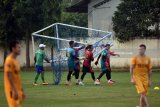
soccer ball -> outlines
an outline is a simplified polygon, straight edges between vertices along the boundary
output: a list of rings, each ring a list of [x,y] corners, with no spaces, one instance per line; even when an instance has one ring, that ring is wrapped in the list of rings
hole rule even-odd
[[[159,90],[159,87],[154,87],[154,90]]]

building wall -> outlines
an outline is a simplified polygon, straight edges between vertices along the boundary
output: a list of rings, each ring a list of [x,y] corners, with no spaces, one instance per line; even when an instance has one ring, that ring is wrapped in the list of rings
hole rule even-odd
[[[157,67],[160,65],[159,54],[160,56],[160,40],[156,39],[135,39],[135,40],[124,43],[119,43],[118,41],[114,40],[113,44],[114,44],[111,50],[121,53],[121,57],[111,57],[111,66],[114,67],[127,67],[129,66],[130,58],[131,57],[137,54],[137,49],[139,44],[143,43],[147,45],[147,55],[151,56],[152,57],[153,65]],[[112,17],[114,13],[116,10],[116,8],[120,2],[120,0],[111,0],[110,2],[106,3],[95,9],[93,6],[94,5],[103,0],[92,0],[92,1],[88,6],[88,24],[89,28],[93,28],[102,30],[106,31],[110,31],[113,32],[112,27]],[[26,62],[26,47],[25,42],[21,42],[22,48],[21,56],[17,57],[20,61],[21,66],[25,66]],[[34,63],[33,55],[32,42],[30,44],[30,57],[31,65],[35,64]],[[3,66],[3,55],[4,51],[3,48],[0,48],[0,66]],[[47,53],[50,54],[50,49],[49,46],[46,50]],[[45,66],[50,66],[50,64],[45,64]],[[89,41],[92,43],[92,42],[90,39]]]
[[[117,51],[122,53],[120,58],[114,57],[111,58],[111,65],[115,67],[127,67],[129,66],[130,58],[131,57],[135,54],[137,54],[137,49],[139,44],[143,43],[147,45],[147,55],[151,56],[154,64],[154,66],[158,66],[160,64],[159,60],[160,50],[159,51],[160,45],[160,40],[156,39],[138,39],[124,43],[119,43],[118,41],[114,40],[114,45],[112,48],[112,50]],[[121,0],[112,0],[96,8],[92,7],[96,4],[104,0],[92,0],[90,4],[89,2],[88,9],[88,27],[91,28],[99,29],[101,30],[113,32],[113,37],[114,35],[114,33],[112,27],[113,27],[112,22],[112,18],[114,14],[114,13],[117,9],[116,7],[120,4]],[[126,54],[128,53],[132,52],[131,53],[133,54]]]
[[[121,56],[119,57],[111,57],[111,66],[114,67],[129,67],[130,59],[130,58],[138,53],[138,45],[144,43],[142,44],[146,44],[147,48],[147,50],[146,54],[152,58],[153,64],[156,68],[157,67],[160,65],[160,58],[159,60],[160,52],[160,40],[156,39],[138,39],[124,43],[120,43],[115,40],[113,42],[114,45],[111,47],[111,51],[117,52],[120,53]],[[18,58],[22,67],[24,67],[26,63],[26,49],[25,42],[21,42],[21,47],[22,45],[21,51],[22,49],[21,54]],[[30,43],[30,55],[31,65],[34,66],[33,51],[32,47],[32,43]],[[4,52],[2,48],[0,48],[0,66],[3,66],[3,56]],[[50,47],[47,47],[45,50],[48,55],[49,57],[50,55]],[[45,62],[45,66],[50,66],[50,64],[46,64]],[[92,43],[91,39],[90,42]],[[37,45],[36,47],[38,47]]]
[[[106,31],[112,31],[110,32],[114,31],[112,29],[112,17],[114,13],[117,9],[116,8],[121,1],[119,0],[112,0],[96,8],[93,7],[93,6],[101,1],[104,1],[102,0],[92,0],[90,4],[88,6],[88,27],[92,28],[99,29]]]

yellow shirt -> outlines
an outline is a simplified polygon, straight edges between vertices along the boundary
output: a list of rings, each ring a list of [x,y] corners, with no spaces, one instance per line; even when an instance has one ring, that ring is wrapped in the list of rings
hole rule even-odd
[[[18,92],[18,96],[19,100],[22,100],[22,86],[20,76],[20,65],[18,61],[9,55],[6,59],[5,61],[4,68],[4,85],[7,98],[8,97],[12,97],[13,90],[9,82],[8,75],[7,77],[7,72],[8,72],[12,73],[13,77],[13,80],[12,80],[15,85],[16,88]]]
[[[136,78],[139,79],[137,78],[148,80],[149,71],[152,69],[152,66],[150,57],[146,56],[140,56],[138,55],[134,57],[131,59],[131,64],[136,66],[134,67],[133,72],[133,76],[136,80]]]

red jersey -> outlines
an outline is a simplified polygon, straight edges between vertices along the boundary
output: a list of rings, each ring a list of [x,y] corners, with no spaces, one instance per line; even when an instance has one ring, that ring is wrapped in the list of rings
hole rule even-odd
[[[110,56],[113,56],[117,55],[113,53],[115,52],[108,51],[108,55],[107,60],[108,65],[110,66]]]
[[[91,62],[94,60],[92,51],[88,50],[85,50],[85,58],[83,64],[85,66],[90,67],[91,66]]]

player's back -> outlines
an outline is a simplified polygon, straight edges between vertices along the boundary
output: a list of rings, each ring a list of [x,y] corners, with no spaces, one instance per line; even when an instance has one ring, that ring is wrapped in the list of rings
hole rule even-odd
[[[108,52],[109,51],[105,50],[101,53],[101,60],[100,58],[101,65],[101,69],[102,71],[107,69],[106,63],[107,65],[108,61]]]
[[[15,85],[16,88],[18,92],[19,97],[21,98],[22,92],[22,88],[20,76],[20,65],[18,61],[12,57],[11,56],[10,54],[8,57],[7,55],[7,57],[4,64],[4,81],[5,91],[8,96],[12,93],[13,90],[10,84],[8,76],[8,72],[10,72],[13,76],[13,80],[12,80]]]
[[[75,52],[73,48],[67,48],[66,53],[66,54],[68,58],[68,60],[74,60]]]
[[[87,66],[91,66],[91,62],[94,60],[93,56],[93,52],[89,50],[85,50],[85,58],[83,64],[83,65]]]
[[[36,61],[36,65],[43,65],[43,60],[45,56],[45,52],[43,50],[39,49],[35,52]]]

